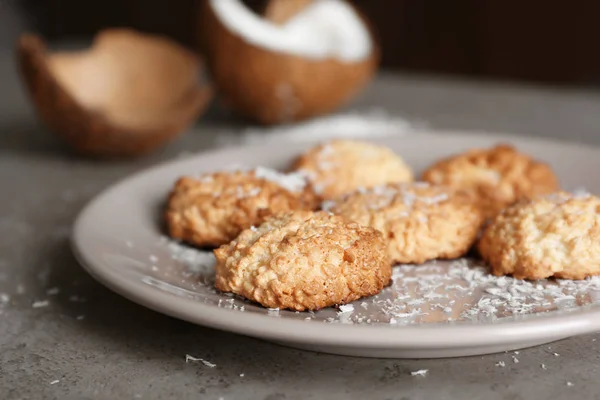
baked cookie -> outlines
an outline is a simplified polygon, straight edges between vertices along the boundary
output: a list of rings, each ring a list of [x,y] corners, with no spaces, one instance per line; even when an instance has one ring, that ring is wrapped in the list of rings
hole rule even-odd
[[[386,147],[365,142],[349,140],[333,140],[309,150],[297,159],[294,165],[294,169],[305,174],[315,188],[315,192],[324,199],[332,199],[355,190],[361,187],[372,187],[388,183],[403,182],[409,182],[413,180],[413,174],[411,170],[400,157]]]
[[[288,309],[300,311],[307,310],[316,310],[333,305],[344,304],[363,297],[378,294],[391,280],[391,264],[387,258],[385,242],[381,233],[325,212],[296,211],[277,215],[269,219],[258,227],[245,230],[232,242],[214,251],[216,258],[216,288],[222,291],[235,293],[270,308]]]
[[[457,258],[467,253],[474,243],[483,220],[481,211],[466,194],[445,187],[435,186],[422,182],[404,184],[391,184],[358,191],[338,199],[323,204],[324,209],[380,231],[388,241],[388,253],[393,263],[410,263],[419,264],[428,260],[440,258],[446,259]]]
[[[437,162],[424,172],[422,180],[435,184],[468,190],[481,206],[487,218],[495,216],[500,210],[521,199],[530,199],[537,196],[554,192],[559,189],[557,178],[549,165],[535,160],[527,155],[519,152],[514,147],[507,145],[499,145],[489,149],[474,149]]]
[[[600,198],[590,195],[571,195],[564,192],[560,192],[530,201],[522,201],[509,207],[499,214],[486,228],[478,244],[478,248],[482,258],[490,264],[493,273],[497,276],[511,274],[518,279],[540,279],[550,277],[569,279],[583,279],[588,276],[600,274]]]
[[[268,216],[274,213],[295,210],[311,210],[317,207],[316,199],[304,177],[298,174],[285,175],[266,168],[257,168],[253,170],[238,170],[203,175],[197,179],[186,177],[180,178],[176,183],[169,197],[165,215],[169,235],[173,238],[185,241],[200,247],[221,245],[234,239],[242,230],[261,223]]]

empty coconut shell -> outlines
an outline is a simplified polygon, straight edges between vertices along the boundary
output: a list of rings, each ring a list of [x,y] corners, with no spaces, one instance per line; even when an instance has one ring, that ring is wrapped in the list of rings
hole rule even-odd
[[[88,155],[110,157],[136,156],[150,152],[168,141],[187,128],[205,108],[212,96],[212,91],[208,85],[200,80],[202,62],[191,52],[171,40],[124,29],[102,31],[97,35],[91,48],[74,52],[48,52],[42,38],[32,34],[23,35],[17,44],[18,59],[21,71],[33,102],[43,122],[58,136],[77,152]]]
[[[379,60],[379,50],[370,32],[368,24],[364,23],[371,42],[370,52],[364,58],[353,60],[345,60],[334,56],[312,57],[284,50],[275,51],[270,48],[247,38],[243,33],[237,32],[222,21],[211,0],[205,0],[204,5],[202,26],[207,61],[213,82],[221,95],[224,103],[241,114],[260,123],[268,125],[296,121],[331,112],[353,98],[370,80],[377,68]],[[254,15],[254,27],[262,23],[271,25],[270,29],[275,36],[282,26],[279,21],[289,21],[290,15],[284,1],[280,1],[270,10],[268,5],[265,12],[275,23]],[[288,3],[292,11],[307,10],[311,5],[304,1],[293,1]],[[359,21],[365,21],[361,15]]]

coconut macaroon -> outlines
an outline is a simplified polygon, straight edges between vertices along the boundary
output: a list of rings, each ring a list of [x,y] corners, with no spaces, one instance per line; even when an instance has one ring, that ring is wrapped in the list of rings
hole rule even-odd
[[[199,178],[183,177],[178,180],[169,196],[165,216],[169,235],[173,238],[181,240],[200,247],[218,246],[234,239],[242,230],[261,223],[266,217],[274,213],[295,210],[310,210],[316,208],[316,199],[304,177],[298,174],[283,174],[270,169],[260,167],[252,170],[237,170],[203,175]]]
[[[332,140],[309,150],[298,158],[295,163],[293,169],[305,174],[314,187],[316,193],[324,199],[332,199],[356,190],[361,187],[373,187],[389,183],[404,182],[409,182],[413,180],[413,174],[410,168],[401,157],[397,155],[389,148],[362,141],[348,140]]]
[[[466,193],[443,187],[430,185],[423,182],[408,184],[391,184],[357,191],[334,201],[325,202],[323,208],[366,226],[370,226],[382,232],[388,243],[388,253],[393,263],[412,263],[419,264],[432,259],[450,259],[459,257],[467,253],[474,243],[483,221],[483,215]]]
[[[548,194],[557,191],[559,187],[557,178],[549,165],[538,161],[508,145],[500,145],[487,149],[473,149],[437,162],[423,173],[422,180],[435,184],[440,184],[468,190],[477,201],[488,218],[494,216],[505,207],[521,199],[530,199],[540,195]]]
[[[493,273],[498,276],[510,274],[519,279],[540,279],[550,277],[569,279],[583,279],[589,276],[600,274],[600,200],[597,196],[587,195],[574,195],[564,192],[559,192],[548,196],[540,197],[532,201],[522,201],[504,210],[486,228],[478,245],[479,251],[484,260],[490,264]]]
[[[268,219],[261,226],[245,230],[232,242],[214,251],[217,260],[215,285],[218,290],[237,294],[266,307],[301,311],[308,310],[317,310],[328,306],[344,304],[363,297],[378,294],[391,280],[392,268],[386,253],[386,244],[381,233],[326,212],[297,211],[278,215]]]

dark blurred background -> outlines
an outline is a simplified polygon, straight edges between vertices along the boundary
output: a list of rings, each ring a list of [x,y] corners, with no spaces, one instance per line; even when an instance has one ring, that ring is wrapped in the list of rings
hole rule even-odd
[[[355,4],[372,20],[379,34],[383,50],[383,66],[389,69],[450,74],[480,78],[588,86],[600,84],[600,54],[597,50],[597,40],[600,36],[600,2],[595,0],[557,1],[446,0],[442,1],[406,0],[354,0]],[[49,39],[60,39],[91,35],[103,27],[127,26],[150,32],[166,34],[189,46],[195,46],[198,41],[197,33],[198,0],[104,0],[100,1],[64,0],[0,0],[0,46],[11,47],[20,30],[29,29],[40,32]],[[262,0],[248,0],[255,5]]]

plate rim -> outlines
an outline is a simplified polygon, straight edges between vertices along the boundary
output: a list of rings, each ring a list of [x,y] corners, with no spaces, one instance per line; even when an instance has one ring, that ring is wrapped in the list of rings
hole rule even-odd
[[[388,324],[366,325],[331,323],[279,318],[262,314],[230,310],[196,300],[178,296],[146,285],[141,282],[134,284],[126,279],[119,279],[117,274],[103,267],[90,258],[80,240],[85,229],[86,219],[93,215],[94,208],[114,192],[133,181],[163,169],[210,156],[217,157],[222,153],[248,152],[265,146],[297,142],[272,140],[262,144],[229,146],[224,148],[204,150],[186,158],[168,160],[136,172],[118,180],[101,191],[82,208],[74,222],[70,238],[71,249],[76,259],[92,277],[117,294],[152,310],[196,324],[231,332],[270,340],[341,347],[384,348],[437,348],[442,349],[464,347],[491,346],[500,343],[516,345],[523,342],[544,339],[552,340],[600,330],[600,307],[584,307],[567,313],[553,312],[521,320],[514,320],[491,323],[425,324],[392,326]],[[477,130],[420,130],[405,134],[356,139],[374,142],[403,141],[425,136],[437,137],[441,136],[480,137],[483,132],[492,142],[515,141],[535,143],[555,143],[575,148],[600,150],[599,146],[570,141]],[[323,140],[302,141],[302,145],[308,146]]]

